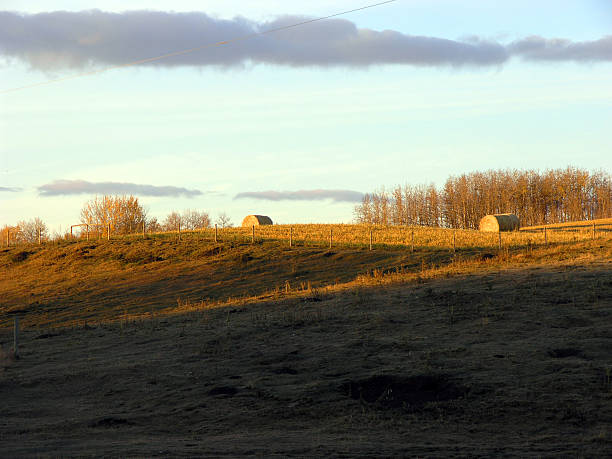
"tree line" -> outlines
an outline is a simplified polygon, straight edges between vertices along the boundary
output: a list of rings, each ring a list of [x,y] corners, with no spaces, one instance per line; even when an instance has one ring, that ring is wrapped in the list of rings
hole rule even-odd
[[[90,199],[83,206],[80,212],[80,223],[89,225],[90,234],[105,234],[110,225],[112,234],[125,234],[138,233],[143,230],[143,223],[147,232],[155,232],[183,230],[194,230],[212,227],[212,220],[207,212],[191,209],[187,209],[181,212],[172,211],[161,222],[155,217],[150,217],[146,209],[140,202],[138,198],[133,196],[115,196],[107,195]],[[14,225],[6,225],[0,229],[0,243],[4,245],[8,239],[11,244],[32,243],[42,240],[55,239],[62,239],[70,237],[70,231],[63,234],[61,232],[50,235],[46,224],[39,217],[29,221],[23,220]],[[221,212],[215,222],[222,228],[229,227],[233,225],[226,213]]]
[[[433,185],[398,185],[388,190],[384,188],[364,195],[363,199],[354,209],[355,220],[360,223],[387,225],[419,225],[439,227],[476,229],[481,218],[487,214],[514,213],[519,217],[522,226],[527,226],[612,217],[612,178],[610,173],[602,171],[591,172],[577,168],[569,167],[541,172],[534,170],[494,170],[475,172],[449,177],[443,186],[438,188]]]
[[[85,203],[81,211],[81,222],[95,228],[105,229],[110,225],[113,234],[129,234],[142,231],[144,225],[147,232],[173,231],[180,230],[194,230],[208,228],[213,224],[208,212],[190,209],[186,209],[182,212],[172,211],[160,223],[156,217],[149,217],[146,210],[135,196],[105,196],[96,197]],[[225,227],[233,225],[225,213],[220,213],[216,222],[221,226]]]

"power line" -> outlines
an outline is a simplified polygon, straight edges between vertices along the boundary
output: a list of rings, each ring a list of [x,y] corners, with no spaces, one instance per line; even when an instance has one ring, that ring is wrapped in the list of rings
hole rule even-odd
[[[341,12],[296,23],[246,35],[232,39],[217,42],[182,50],[169,53],[154,57],[142,59],[123,64],[111,66],[100,69],[80,73],[68,76],[8,89],[0,91],[0,94],[14,92],[41,86],[93,75],[109,71],[143,64],[190,53],[208,48],[220,46],[247,40],[255,37],[273,33],[340,16],[355,12],[372,8],[397,1],[398,0],[388,0]]]

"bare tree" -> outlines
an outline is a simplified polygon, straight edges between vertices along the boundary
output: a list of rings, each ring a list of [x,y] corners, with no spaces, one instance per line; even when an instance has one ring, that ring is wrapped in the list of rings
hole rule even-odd
[[[156,217],[152,217],[146,220],[146,232],[152,232],[150,233],[163,231],[162,225],[160,225]]]
[[[163,223],[162,226],[165,231],[177,231],[180,227],[184,227],[182,220],[182,216],[178,212],[174,211],[168,214]]]
[[[210,227],[210,218],[207,212],[187,209],[183,213],[181,217],[181,225],[190,230],[195,230]]]
[[[37,217],[37,218],[27,221],[22,221],[18,222],[17,227],[17,231],[15,238],[17,242],[28,243],[32,243],[37,242],[40,234],[41,239],[47,239],[47,227],[41,219]]]
[[[174,211],[169,214],[163,222],[162,226],[165,231],[175,231],[179,228],[186,230],[195,230],[210,227],[210,218],[207,212],[187,209],[181,213]]]
[[[599,218],[606,218],[612,216],[612,178],[610,174],[602,171],[591,173],[584,170],[569,167],[565,169],[551,170],[542,173],[532,170],[492,170],[449,177],[443,187],[439,189],[432,185],[406,185],[402,188],[397,186],[390,195],[383,189],[365,195],[361,203],[355,206],[354,215],[357,222],[375,224],[413,224],[459,228],[478,228],[479,220],[486,214],[511,212],[517,214],[524,225],[532,225]]]
[[[223,212],[218,215],[216,223],[222,228],[230,227],[234,226],[233,225],[229,216],[224,212]]]
[[[81,211],[81,222],[105,228],[110,224],[113,232],[120,234],[128,234],[139,230],[146,219],[146,212],[139,202],[137,197],[132,196],[105,196],[101,197],[97,197],[85,203]]]

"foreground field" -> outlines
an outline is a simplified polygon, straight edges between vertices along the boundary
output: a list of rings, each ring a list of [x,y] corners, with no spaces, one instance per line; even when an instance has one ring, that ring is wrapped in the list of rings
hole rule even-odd
[[[206,284],[205,276],[190,284],[195,256],[164,260],[174,279],[163,288],[180,290],[166,295],[154,285],[162,279],[150,273],[149,284],[141,265],[102,257],[104,246],[100,246],[96,266],[108,276],[100,297],[112,302],[112,291],[122,292],[121,275],[127,286],[134,275],[143,284],[131,293],[116,293],[120,298],[131,299],[133,309],[123,314],[119,305],[106,309],[102,300],[89,311],[86,325],[81,312],[86,302],[76,280],[57,302],[38,302],[48,311],[37,315],[35,299],[26,307],[26,327],[22,336],[21,360],[13,360],[8,353],[12,337],[8,326],[0,330],[0,343],[4,352],[0,366],[0,442],[5,456],[109,455],[113,456],[276,455],[312,456],[345,455],[606,456],[612,448],[612,336],[612,244],[609,238],[496,253],[464,253],[460,259],[434,251],[427,252],[429,264],[420,266],[407,252],[331,251],[277,252],[263,244],[259,247],[227,246],[228,256],[216,254],[215,267],[247,266],[262,285],[261,295],[229,298],[197,301],[197,297],[162,304],[165,297],[189,297],[179,286]],[[16,282],[34,286],[27,274],[39,268],[39,279],[57,269],[57,265],[46,266],[47,254],[37,253],[20,262],[7,261],[3,268],[13,278],[2,287],[8,290]],[[285,266],[284,255],[299,260],[295,272],[319,283],[316,288],[283,288],[286,274],[275,274],[273,282],[259,269]],[[66,261],[83,283],[83,260]],[[77,245],[53,248],[65,260]],[[253,257],[255,249],[280,258],[266,259]],[[360,261],[364,264],[348,274],[339,271]],[[3,306],[4,324],[9,325],[8,311],[18,306]],[[37,293],[52,296],[51,285]],[[158,304],[153,313],[147,313],[150,304]],[[276,281],[280,289],[265,289]],[[333,271],[349,280],[334,279]],[[143,312],[135,298],[147,305]]]

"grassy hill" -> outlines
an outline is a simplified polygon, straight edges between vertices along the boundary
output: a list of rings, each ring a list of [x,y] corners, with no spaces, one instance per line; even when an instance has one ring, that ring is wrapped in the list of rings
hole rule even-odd
[[[503,235],[503,246],[500,253],[497,235],[466,231],[455,234],[450,230],[429,228],[376,228],[372,251],[367,243],[355,242],[368,236],[369,227],[354,225],[297,225],[292,248],[286,240],[290,228],[281,226],[258,229],[256,243],[250,243],[250,231],[234,227],[222,233],[223,241],[215,243],[204,233],[182,233],[180,241],[177,234],[159,234],[145,239],[138,237],[119,237],[111,240],[67,241],[0,249],[0,302],[0,326],[10,326],[12,320],[8,313],[23,310],[23,325],[50,326],[69,325],[114,320],[130,315],[152,314],[180,303],[197,302],[209,304],[245,298],[344,284],[363,274],[395,272],[415,273],[446,266],[456,267],[459,263],[480,263],[485,258],[492,262],[528,254],[531,258],[548,251],[536,237],[516,233]],[[562,247],[562,253],[569,253],[580,239],[562,234],[556,238],[549,234],[548,241],[557,241],[551,247]],[[335,233],[334,245],[330,250],[324,237],[331,230]],[[606,240],[611,234],[599,232],[600,240]],[[415,241],[414,245],[400,243],[402,238]],[[454,236],[456,249],[451,246]]]
[[[456,252],[434,245],[416,247],[413,253],[405,246],[340,245],[330,249],[315,243],[291,248],[275,239],[252,244],[237,239],[215,244],[192,235],[179,241],[173,236],[7,248],[0,252],[0,349],[0,437],[7,456],[107,455],[116,456],[279,455],[302,456],[412,455],[425,456],[473,455],[604,456],[612,446],[612,362],[609,351],[612,346],[612,240],[603,232],[594,241],[588,238],[543,245],[511,245],[500,251],[485,247],[460,247]],[[11,313],[22,310],[21,359],[11,358]]]
[[[612,231],[612,218],[608,218],[606,219],[599,219],[579,221],[574,221],[562,223],[558,223],[546,225],[542,225],[526,227],[520,229],[526,231],[542,229],[545,227],[548,229],[577,229],[579,228],[588,229],[594,225],[595,225],[597,230],[602,231]]]
[[[172,237],[149,239],[126,238],[114,240],[22,246],[0,251],[2,310],[0,314],[0,326],[10,321],[4,313],[14,310],[25,310],[24,323],[42,326],[69,324],[87,320],[91,322],[116,319],[126,314],[143,314],[176,305],[178,301],[225,301],[231,298],[250,297],[282,291],[304,290],[351,281],[358,275],[376,270],[385,271],[401,266],[419,270],[422,263],[447,263],[450,259],[450,252],[431,249],[416,255],[403,250],[382,250],[372,251],[355,248],[329,249],[313,247],[289,248],[274,241],[259,242],[255,244],[244,242],[213,243],[184,237],[179,241]]]

